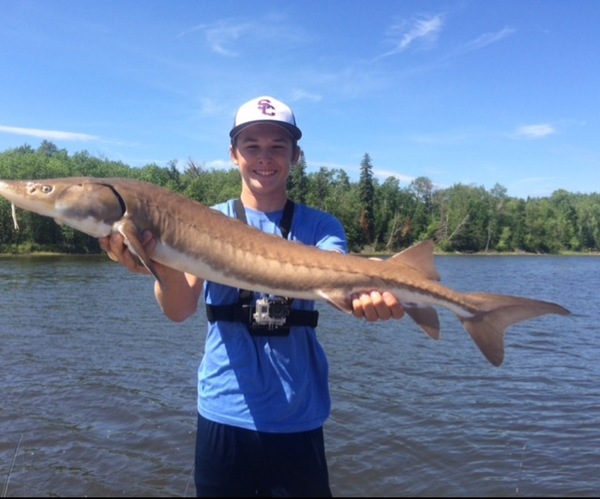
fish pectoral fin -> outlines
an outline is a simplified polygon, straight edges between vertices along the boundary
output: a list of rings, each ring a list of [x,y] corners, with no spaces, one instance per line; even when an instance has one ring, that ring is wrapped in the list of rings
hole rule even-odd
[[[128,219],[123,219],[116,227],[119,232],[124,236],[126,244],[127,244],[130,250],[140,261],[143,265],[163,287],[163,283],[156,270],[154,263],[147,254],[139,236],[140,231],[138,229],[132,221]]]
[[[421,307],[417,306],[408,306],[404,305],[404,310],[427,335],[435,340],[439,340],[440,336],[440,326],[439,319],[436,309],[430,306],[425,306]]]

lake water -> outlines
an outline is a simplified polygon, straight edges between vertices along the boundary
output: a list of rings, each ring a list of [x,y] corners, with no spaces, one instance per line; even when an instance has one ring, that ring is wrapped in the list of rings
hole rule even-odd
[[[441,309],[442,337],[438,343],[426,337],[409,319],[369,325],[321,304],[320,338],[330,358],[333,413],[325,428],[332,489],[335,496],[598,496],[600,488],[600,259],[593,257],[435,257],[445,285],[458,290],[500,292],[555,301],[572,310],[571,317],[546,316],[508,329],[504,365],[495,369],[483,357],[455,317]],[[203,311],[182,325],[165,320],[153,299],[151,277],[134,275],[103,257],[38,257],[34,258],[0,258],[0,486],[4,496],[192,496],[195,492],[192,475],[196,414],[196,370],[202,354],[205,324]]]

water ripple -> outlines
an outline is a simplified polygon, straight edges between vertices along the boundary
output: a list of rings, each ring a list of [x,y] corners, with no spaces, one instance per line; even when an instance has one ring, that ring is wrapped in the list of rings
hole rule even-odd
[[[372,325],[347,317],[321,303],[320,337],[329,356],[333,411],[325,429],[333,493],[343,496],[596,496],[600,490],[600,355],[597,259],[573,257],[482,258],[448,257],[436,259],[445,284],[458,289],[524,294],[559,302],[575,311],[572,317],[547,317],[514,326],[507,331],[505,363],[498,369],[488,364],[455,317],[441,310],[442,338],[438,343],[425,336],[409,319]],[[201,315],[184,325],[167,322],[153,300],[151,278],[131,274],[105,259],[59,257],[40,259],[0,259],[0,285],[4,291],[0,296],[0,337],[2,404],[0,408],[0,476],[10,476],[9,496],[178,496],[194,494],[190,475],[194,453],[196,369],[203,349],[204,321]],[[9,470],[19,439],[20,444],[13,468]]]

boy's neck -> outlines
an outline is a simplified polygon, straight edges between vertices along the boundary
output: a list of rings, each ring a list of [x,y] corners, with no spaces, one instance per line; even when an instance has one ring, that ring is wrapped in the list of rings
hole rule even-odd
[[[243,190],[241,194],[240,198],[244,206],[264,213],[269,213],[283,210],[287,201],[287,194],[285,191],[279,195],[275,195],[271,194],[263,197],[254,195],[255,194]]]

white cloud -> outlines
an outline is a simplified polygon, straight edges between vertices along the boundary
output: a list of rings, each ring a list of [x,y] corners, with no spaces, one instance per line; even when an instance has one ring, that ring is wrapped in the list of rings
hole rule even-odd
[[[458,52],[469,52],[481,49],[489,45],[497,42],[513,34],[516,30],[508,27],[504,27],[503,29],[497,32],[489,33],[485,33],[477,38],[465,44]]]
[[[0,125],[0,132],[8,133],[18,135],[22,135],[35,137],[50,140],[57,140],[72,141],[87,142],[99,140],[98,137],[91,135],[82,133],[40,129],[16,127]]]
[[[220,170],[223,169],[227,170],[228,169],[235,168],[235,166],[231,161],[227,161],[218,159],[219,160],[212,160],[205,163],[205,167],[207,168]]]
[[[405,22],[391,26],[388,30],[388,36],[394,45],[393,49],[383,54],[379,55],[376,59],[386,57],[400,53],[412,46],[418,44],[423,47],[429,47],[436,41],[443,26],[443,18],[439,15],[417,19],[408,24]]]
[[[275,42],[278,46],[290,43],[294,44],[303,43],[308,39],[303,30],[290,23],[283,17],[268,15],[256,20],[246,21],[238,21],[234,19],[223,19],[210,24],[200,24],[183,32],[178,36],[184,36],[197,31],[202,34],[210,50],[215,53],[228,57],[238,57],[243,50],[249,50],[249,46],[255,43]]]
[[[390,177],[395,177],[399,181],[408,184],[414,180],[415,180],[415,177],[410,176],[396,172],[397,171],[382,169],[374,168],[373,171],[374,176],[380,179],[385,180]]]
[[[311,93],[302,89],[296,89],[292,91],[292,95],[291,99],[293,102],[301,100],[307,100],[313,102],[318,102],[322,100],[322,96],[319,94]]]
[[[234,45],[243,35],[250,31],[251,26],[247,23],[241,24],[237,24],[221,21],[215,25],[205,28],[204,33],[206,40],[212,51],[225,56],[237,56],[238,52],[226,47],[230,45]]]
[[[556,129],[552,125],[546,124],[534,124],[532,125],[525,125],[520,127],[516,130],[515,135],[519,138],[535,139],[545,137],[552,134],[556,133]]]
[[[222,116],[228,109],[225,105],[218,101],[214,99],[204,97],[200,99],[200,112],[202,116],[214,117],[217,116]]]
[[[245,33],[251,30],[251,25],[248,23],[237,24],[230,20],[221,20],[212,24],[201,24],[186,30],[178,35],[181,37],[197,31],[202,33],[211,51],[224,56],[233,57],[237,56],[238,52],[227,47],[237,42]]]

